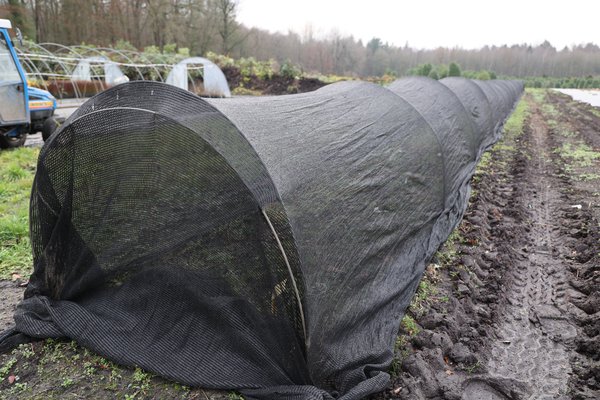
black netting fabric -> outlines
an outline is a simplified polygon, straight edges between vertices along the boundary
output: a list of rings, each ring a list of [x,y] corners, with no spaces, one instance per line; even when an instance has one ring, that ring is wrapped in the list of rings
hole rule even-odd
[[[185,384],[220,389],[237,389],[252,399],[359,399],[385,388],[399,322],[414,293],[427,262],[459,222],[467,203],[470,180],[482,151],[497,139],[502,126],[524,88],[521,83],[509,81],[480,82],[450,77],[439,82],[424,78],[407,78],[395,82],[387,88],[364,82],[345,82],[329,85],[314,92],[290,96],[204,99],[170,85],[139,81],[116,86],[90,99],[52,136],[41,151],[31,201],[31,234],[35,268],[24,298],[16,311],[14,334],[36,338],[68,337],[120,364],[138,366]],[[16,342],[11,334],[2,336],[6,344]]]

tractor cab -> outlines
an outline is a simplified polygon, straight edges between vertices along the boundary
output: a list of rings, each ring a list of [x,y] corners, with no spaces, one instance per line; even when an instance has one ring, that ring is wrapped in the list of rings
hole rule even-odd
[[[16,147],[24,143],[22,136],[25,136],[24,127],[30,125],[30,119],[28,103],[28,89],[25,74],[21,67],[8,32],[12,27],[10,21],[6,20],[0,19],[0,147],[4,148],[9,147]]]
[[[26,76],[21,65],[9,34],[9,30],[12,26],[10,20],[0,19],[0,148],[11,148],[23,145],[28,133],[42,132],[44,140],[55,130],[58,125],[57,121],[53,118],[57,105],[55,98],[47,91],[28,87]]]

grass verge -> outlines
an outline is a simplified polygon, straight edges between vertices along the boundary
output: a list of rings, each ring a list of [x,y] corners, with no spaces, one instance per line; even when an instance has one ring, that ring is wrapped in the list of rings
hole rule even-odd
[[[30,275],[32,270],[32,257],[29,236],[29,201],[39,150],[38,148],[21,148],[0,151],[0,279],[10,279],[20,276],[25,277]]]

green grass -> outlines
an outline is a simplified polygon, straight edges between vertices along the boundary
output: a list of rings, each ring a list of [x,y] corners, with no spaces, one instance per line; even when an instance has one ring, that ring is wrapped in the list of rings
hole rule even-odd
[[[545,100],[547,90],[545,89],[531,88],[526,88],[525,91],[528,95],[529,93],[533,99],[536,103],[543,103]]]
[[[482,366],[480,362],[481,361],[478,361],[471,365],[467,365],[462,368],[465,371],[469,374],[473,374],[480,370]]]
[[[0,279],[11,279],[13,274],[28,276],[32,270],[32,260],[31,247],[29,239],[29,201],[39,149],[35,148],[20,148],[12,150],[0,150]]]
[[[513,137],[522,135],[524,128],[526,120],[530,113],[529,106],[525,96],[519,102],[516,107],[513,113],[506,122],[504,126],[504,135],[507,137]],[[534,99],[538,94],[536,90],[531,94]]]
[[[441,266],[446,267],[452,265],[457,258],[459,254],[457,245],[462,242],[462,237],[459,228],[456,228],[449,236],[444,244],[442,249],[436,253],[435,257],[438,261]]]
[[[0,380],[4,380],[8,375],[11,370],[17,362],[17,358],[10,358],[5,364],[0,367]]]
[[[242,86],[238,86],[232,90],[232,94],[234,95],[241,96],[259,96],[263,94],[260,91],[246,88]]]
[[[434,281],[430,277],[426,276],[425,278],[420,281],[417,291],[411,303],[410,307],[413,313],[419,317],[423,315],[427,309],[430,303],[438,292]]]
[[[600,158],[600,152],[596,151],[592,148],[581,141],[577,141],[575,144],[569,143],[564,143],[553,151],[557,154],[565,161],[565,171],[570,174],[576,179],[583,181],[594,181],[600,179],[600,175],[596,173],[586,171],[585,168],[593,166]]]
[[[565,138],[573,138],[577,136],[577,133],[573,131],[567,127],[560,125],[558,129],[557,128],[557,133],[561,136]]]
[[[583,174],[578,174],[577,177],[582,181],[600,180],[600,174],[592,173],[581,173]]]
[[[421,330],[414,318],[407,313],[401,321],[400,325],[403,332],[399,334],[396,338],[394,349],[394,357],[390,366],[389,372],[394,378],[400,375],[402,361],[410,355],[410,350],[409,346],[411,339],[415,337]]]
[[[546,102],[546,103],[541,104],[541,110],[543,115],[547,118],[552,118],[556,117],[560,114],[558,110],[551,104]]]
[[[420,331],[420,329],[415,320],[409,315],[407,314],[406,313],[401,322],[401,326],[404,331],[411,337],[413,337],[417,335]]]
[[[575,146],[569,143],[564,143],[561,147],[556,149],[555,152],[559,154],[564,158],[568,158],[575,166],[580,167],[587,167],[592,166],[594,161],[600,159],[600,152],[595,151],[590,147],[584,143],[580,143]]]
[[[130,368],[122,367],[80,346],[76,342],[47,339],[45,341],[21,345],[9,354],[0,355],[0,399],[18,398],[49,399],[78,398],[106,398],[125,399],[173,398],[182,399],[214,398],[225,399],[226,395],[214,396],[209,390],[210,396],[200,389],[193,393],[193,389],[158,377],[139,368]],[[9,385],[6,378],[13,375],[14,383]]]

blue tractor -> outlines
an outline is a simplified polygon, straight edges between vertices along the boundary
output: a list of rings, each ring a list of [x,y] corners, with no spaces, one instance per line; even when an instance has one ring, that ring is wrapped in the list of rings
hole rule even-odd
[[[10,21],[0,18],[0,148],[11,148],[18,147],[24,144],[28,133],[32,134],[41,131],[45,141],[57,127],[59,123],[54,116],[57,106],[56,100],[49,92],[28,86],[27,80],[8,32],[11,27]]]

